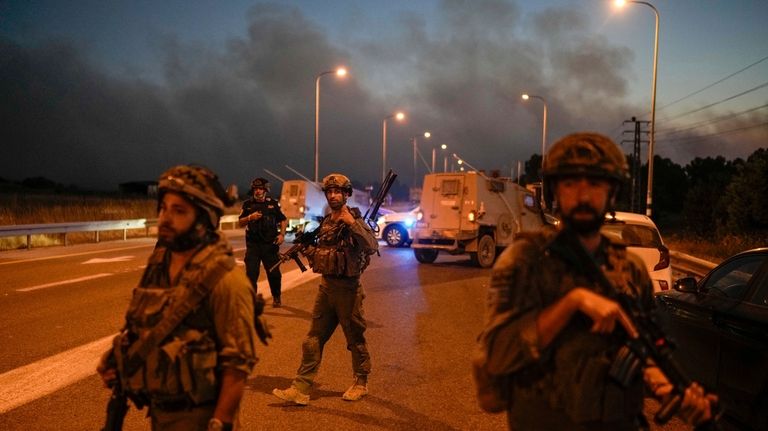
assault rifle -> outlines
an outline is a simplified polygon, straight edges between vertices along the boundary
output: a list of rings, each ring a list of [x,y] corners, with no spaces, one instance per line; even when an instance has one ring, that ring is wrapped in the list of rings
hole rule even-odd
[[[122,392],[120,383],[117,380],[112,387],[112,392],[107,407],[107,414],[105,424],[101,431],[122,431],[124,419],[128,409],[128,397]]]
[[[397,176],[394,172],[390,169],[371,205],[366,212],[363,218],[375,234],[379,232],[379,227],[377,223],[379,215],[378,212]]]
[[[138,410],[142,409],[147,403],[143,398],[137,395],[131,395],[123,391],[119,377],[110,385],[112,390],[107,407],[105,424],[101,431],[118,431],[122,430],[125,417],[129,407],[128,400],[130,400]],[[107,361],[110,368],[116,368],[114,353],[111,353]]]
[[[294,261],[302,272],[308,270],[299,257],[299,253],[303,253],[308,248],[317,244],[318,238],[320,234],[320,225],[317,228],[309,232],[301,232],[297,234],[292,246],[284,253],[280,253],[279,261],[269,268],[269,272],[272,272],[282,264],[290,260]],[[378,212],[392,185],[397,175],[390,169],[375,198],[363,217],[363,218],[375,234],[379,229],[376,223],[378,216]],[[339,224],[324,234],[331,237],[339,233],[346,226],[343,224]]]
[[[671,395],[663,404],[654,417],[654,422],[660,425],[669,421],[680,410],[685,390],[691,385],[692,381],[681,366],[672,356],[674,344],[665,334],[654,315],[644,310],[631,296],[617,292],[602,270],[579,242],[574,233],[564,230],[555,239],[572,251],[585,275],[593,282],[598,284],[605,295],[617,301],[629,318],[639,334],[637,338],[626,337],[625,343],[619,350],[609,370],[609,376],[623,387],[629,386],[642,370],[648,359],[652,359],[666,377],[673,387]],[[715,411],[717,406],[713,406],[713,419],[696,427],[697,430],[720,430],[718,422],[721,412]]]

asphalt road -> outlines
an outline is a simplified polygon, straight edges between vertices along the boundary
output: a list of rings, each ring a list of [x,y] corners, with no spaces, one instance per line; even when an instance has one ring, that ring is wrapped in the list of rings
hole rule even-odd
[[[241,408],[241,422],[247,430],[505,430],[505,416],[484,414],[477,407],[469,371],[469,353],[481,325],[489,271],[472,267],[467,257],[440,256],[434,265],[419,265],[409,249],[383,248],[363,276],[368,341],[374,367],[369,381],[370,394],[360,402],[344,402],[340,396],[352,382],[351,361],[340,329],[326,346],[323,361],[309,407],[288,406],[270,394],[274,387],[287,388],[300,362],[301,344],[308,327],[318,279],[311,273],[300,274],[292,262],[284,266],[283,308],[267,308],[266,315],[274,337],[269,346],[259,346],[260,361],[248,381],[248,387]],[[101,428],[109,392],[103,388],[94,370],[99,353],[105,350],[111,337],[119,328],[133,287],[137,281],[154,243],[151,238],[76,246],[0,253],[0,430],[93,430]],[[150,429],[142,411],[130,410],[124,430]],[[237,257],[242,260],[244,247],[241,231],[228,231]],[[269,291],[263,272],[257,289],[267,296]],[[677,424],[660,428],[666,430],[683,429]]]

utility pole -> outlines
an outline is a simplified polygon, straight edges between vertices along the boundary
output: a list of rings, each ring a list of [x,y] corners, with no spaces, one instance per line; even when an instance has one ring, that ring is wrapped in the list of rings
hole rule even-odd
[[[624,130],[624,134],[632,133],[634,138],[630,141],[622,139],[622,143],[627,142],[633,142],[632,163],[630,167],[630,179],[631,183],[630,194],[630,211],[636,213],[642,213],[642,192],[641,169],[641,161],[640,157],[641,151],[641,143],[650,143],[647,139],[642,138],[643,135],[648,135],[648,131],[640,130],[644,127],[648,127],[650,121],[640,121],[633,117],[630,120],[624,121],[623,124],[634,123],[633,130]]]

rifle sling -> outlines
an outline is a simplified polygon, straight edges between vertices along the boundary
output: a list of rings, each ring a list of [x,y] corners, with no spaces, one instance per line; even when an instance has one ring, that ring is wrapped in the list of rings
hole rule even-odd
[[[194,283],[188,288],[185,296],[173,304],[170,312],[143,338],[139,339],[132,344],[127,352],[125,366],[126,377],[130,377],[141,368],[149,353],[179,325],[190,312],[194,310],[232,267],[226,264],[226,260],[218,259],[213,267],[206,274],[200,282]],[[211,253],[207,253],[202,258],[206,257]]]

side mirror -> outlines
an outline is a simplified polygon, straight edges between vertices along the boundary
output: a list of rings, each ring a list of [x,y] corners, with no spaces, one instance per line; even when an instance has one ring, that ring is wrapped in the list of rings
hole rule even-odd
[[[687,293],[698,293],[697,283],[694,277],[686,277],[681,279],[676,280],[673,285],[674,290]]]

